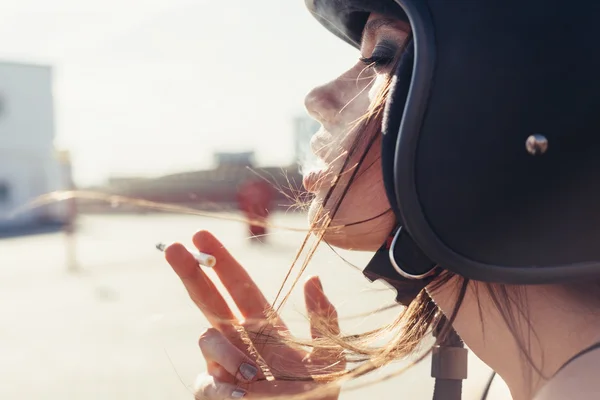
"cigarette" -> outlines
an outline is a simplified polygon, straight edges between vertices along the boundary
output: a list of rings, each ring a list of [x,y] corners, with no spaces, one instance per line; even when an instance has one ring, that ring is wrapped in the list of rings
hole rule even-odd
[[[187,249],[194,257],[199,264],[206,267],[213,268],[216,264],[216,258],[212,255],[204,253],[195,250]],[[163,243],[159,243],[155,246],[159,251],[164,252],[167,246]]]

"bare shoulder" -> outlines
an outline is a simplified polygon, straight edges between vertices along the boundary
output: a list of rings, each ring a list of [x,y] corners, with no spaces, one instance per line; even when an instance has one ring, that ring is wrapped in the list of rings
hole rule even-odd
[[[595,351],[583,356],[569,365],[544,386],[536,396],[534,400],[559,400],[570,399],[587,400],[598,399],[600,396],[600,351]]]

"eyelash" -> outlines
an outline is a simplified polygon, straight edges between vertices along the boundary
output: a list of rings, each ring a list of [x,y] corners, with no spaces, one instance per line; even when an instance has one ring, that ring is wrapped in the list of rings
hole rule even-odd
[[[359,58],[360,62],[364,63],[367,67],[380,68],[382,68],[388,66],[393,60],[393,58],[385,56],[380,56],[374,55],[368,58],[362,57]]]

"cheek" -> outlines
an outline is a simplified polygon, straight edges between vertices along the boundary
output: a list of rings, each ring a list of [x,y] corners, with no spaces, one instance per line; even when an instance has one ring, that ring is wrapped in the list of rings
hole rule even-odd
[[[368,98],[370,103],[372,103],[376,99],[378,95],[382,90],[388,80],[389,79],[387,75],[379,74],[374,78],[372,86],[368,91]]]
[[[323,238],[330,244],[337,247],[366,251],[376,251],[385,241],[396,221],[395,216],[390,209],[382,179],[380,160],[378,159],[379,145],[376,144],[373,149],[374,156],[368,156],[357,174],[357,177],[347,192],[338,209],[331,224],[332,229]],[[324,210],[325,213],[331,213],[341,197],[343,185],[339,184]],[[309,212],[309,216],[313,222],[327,192],[319,193]]]
[[[363,64],[359,63],[347,72],[336,80],[330,90],[335,93],[337,97],[339,108],[337,111],[335,121],[338,128],[344,131],[359,118],[365,115],[371,104],[372,100],[375,96],[374,85],[377,85],[377,78],[370,73],[365,73]],[[379,88],[385,82],[384,80],[379,84]]]

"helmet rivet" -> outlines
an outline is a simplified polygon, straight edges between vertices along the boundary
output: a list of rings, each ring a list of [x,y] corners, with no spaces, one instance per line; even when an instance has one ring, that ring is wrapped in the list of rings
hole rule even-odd
[[[548,147],[548,142],[547,138],[543,135],[539,134],[535,134],[529,136],[526,141],[526,148],[529,154],[534,155],[542,155],[547,151]]]

